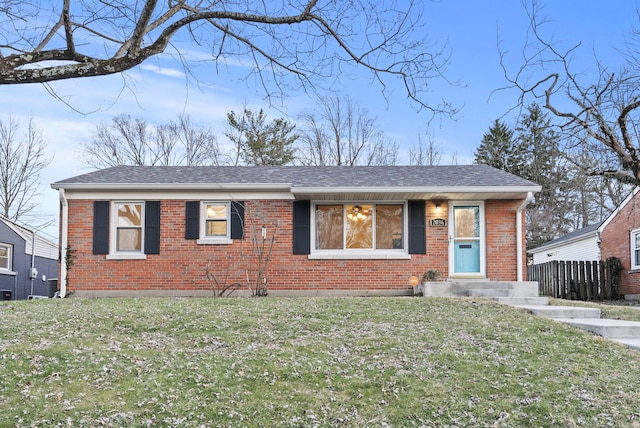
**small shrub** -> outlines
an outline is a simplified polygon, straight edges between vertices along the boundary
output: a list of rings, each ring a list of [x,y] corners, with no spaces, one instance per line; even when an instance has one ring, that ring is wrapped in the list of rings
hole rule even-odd
[[[423,275],[422,280],[423,282],[427,282],[438,281],[440,278],[440,273],[438,269],[432,268],[426,271]]]

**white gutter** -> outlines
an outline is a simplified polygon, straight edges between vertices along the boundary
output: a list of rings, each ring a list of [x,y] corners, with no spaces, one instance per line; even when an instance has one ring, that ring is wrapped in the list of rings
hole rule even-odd
[[[129,190],[133,189],[140,190],[250,190],[273,191],[289,191],[293,185],[285,183],[188,183],[55,183],[51,184],[52,189],[83,190]]]
[[[321,194],[344,193],[378,193],[382,192],[387,193],[494,193],[498,194],[505,193],[528,193],[541,191],[541,186],[374,186],[352,187],[348,186],[342,187],[302,187],[296,186],[291,188],[292,194]]]
[[[59,188],[59,196],[61,204],[61,217],[60,221],[61,225],[60,238],[60,242],[59,246],[60,250],[60,263],[61,269],[59,281],[60,291],[59,296],[63,299],[66,295],[67,289],[66,285],[67,273],[67,262],[68,230],[68,204],[65,195],[64,188]]]
[[[533,192],[528,192],[526,199],[523,202],[518,208],[516,212],[516,230],[517,264],[517,281],[523,281],[523,245],[522,247],[523,238],[522,217],[524,209],[531,201],[533,198]]]

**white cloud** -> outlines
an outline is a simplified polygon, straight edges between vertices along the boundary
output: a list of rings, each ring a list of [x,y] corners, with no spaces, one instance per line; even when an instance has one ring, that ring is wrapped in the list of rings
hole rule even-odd
[[[143,70],[157,74],[163,76],[182,79],[185,77],[185,73],[181,71],[171,68],[162,67],[153,65],[144,64],[139,67]]]

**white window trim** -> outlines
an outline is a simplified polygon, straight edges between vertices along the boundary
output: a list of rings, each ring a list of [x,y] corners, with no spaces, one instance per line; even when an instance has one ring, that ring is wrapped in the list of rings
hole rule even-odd
[[[448,210],[449,218],[449,270],[451,278],[486,278],[486,222],[484,201],[450,201]],[[480,273],[458,273],[454,271],[455,266],[454,253],[454,243],[455,241],[453,228],[455,227],[454,214],[454,206],[479,206],[479,225],[480,229],[479,233],[480,259]]]
[[[112,200],[110,214],[110,234],[109,241],[110,251],[105,257],[110,260],[143,260],[147,258],[146,254],[144,253],[145,243],[145,212],[146,208],[144,200],[118,200],[113,202]],[[117,234],[118,206],[125,204],[139,204],[142,206],[141,217],[141,247],[140,251],[117,251]]]
[[[344,201],[319,200],[312,202],[310,225],[311,226],[310,253],[307,259],[352,259],[356,260],[377,259],[411,259],[411,254],[408,253],[408,220],[407,201],[388,200]],[[378,249],[374,248],[368,249],[316,249],[316,206],[321,205],[355,205],[353,204],[368,205],[403,205],[403,249]],[[346,230],[346,223],[342,225]],[[344,238],[345,230],[343,230],[343,240]]]
[[[233,243],[231,236],[231,201],[227,200],[205,200],[200,203],[199,237],[199,238],[196,242],[200,245],[228,245]],[[225,204],[227,208],[227,231],[226,236],[206,236],[206,223],[207,219],[206,214],[206,208],[207,204],[219,204],[217,205]]]
[[[640,270],[640,264],[635,264],[635,235],[640,234],[640,228],[635,229],[631,230],[630,235],[630,266],[631,264],[630,270]]]
[[[8,248],[7,249],[7,263],[9,265],[5,268],[6,267],[0,267],[0,272],[4,274],[10,273],[14,273],[12,269],[13,267],[13,245],[5,243],[0,243],[0,247]]]

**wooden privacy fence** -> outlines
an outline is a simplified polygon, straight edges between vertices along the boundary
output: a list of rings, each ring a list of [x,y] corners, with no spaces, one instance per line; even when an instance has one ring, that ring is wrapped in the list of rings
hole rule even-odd
[[[610,258],[605,261],[553,261],[541,264],[527,266],[527,277],[529,281],[538,281],[540,294],[546,296],[574,300],[609,300],[618,298],[618,289],[620,269],[619,258]]]

